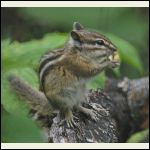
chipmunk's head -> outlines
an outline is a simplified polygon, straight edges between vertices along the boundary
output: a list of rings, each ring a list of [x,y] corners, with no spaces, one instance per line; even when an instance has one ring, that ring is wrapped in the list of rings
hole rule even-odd
[[[95,32],[91,32],[87,30],[85,30],[83,26],[79,23],[78,22],[74,22],[73,26],[73,30],[71,32],[71,37],[69,42],[71,46],[76,48],[78,50],[84,55],[94,60],[99,63],[100,63],[110,60],[108,61],[112,61],[114,58],[114,54],[116,53],[117,49],[115,45],[107,38],[104,36],[100,34]]]

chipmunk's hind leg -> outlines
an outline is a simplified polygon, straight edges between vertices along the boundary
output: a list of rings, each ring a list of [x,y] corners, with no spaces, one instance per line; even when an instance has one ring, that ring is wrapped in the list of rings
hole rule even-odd
[[[76,123],[74,120],[74,117],[71,109],[66,109],[64,112],[65,118],[67,125],[70,129],[71,126],[72,128],[78,125]]]

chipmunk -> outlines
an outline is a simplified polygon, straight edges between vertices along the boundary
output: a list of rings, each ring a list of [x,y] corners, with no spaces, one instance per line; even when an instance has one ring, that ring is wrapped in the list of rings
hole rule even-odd
[[[100,34],[95,32],[91,32],[83,28],[81,24],[75,21],[73,25],[73,29],[70,33],[70,39],[65,44],[64,48],[52,51],[49,52],[42,56],[39,67],[39,75],[40,85],[42,90],[53,107],[54,109],[59,110],[64,114],[67,123],[69,127],[75,125],[73,113],[72,112],[74,108],[90,116],[93,120],[97,120],[96,114],[93,110],[83,107],[81,103],[86,102],[85,93],[86,95],[86,83],[93,77],[101,73],[104,69],[108,67],[113,68],[119,66],[119,61],[114,59],[117,48],[109,39],[104,36]]]

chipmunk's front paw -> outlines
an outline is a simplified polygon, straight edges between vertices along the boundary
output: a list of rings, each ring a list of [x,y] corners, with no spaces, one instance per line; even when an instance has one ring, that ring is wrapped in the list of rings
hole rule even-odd
[[[93,120],[96,122],[98,121],[98,117],[96,116],[98,116],[97,112],[91,109],[85,108],[81,106],[79,106],[79,111],[83,112],[84,114],[88,116]]]
[[[117,61],[113,60],[114,61],[109,61],[108,65],[110,69],[111,68],[115,68],[119,66],[121,64]]]

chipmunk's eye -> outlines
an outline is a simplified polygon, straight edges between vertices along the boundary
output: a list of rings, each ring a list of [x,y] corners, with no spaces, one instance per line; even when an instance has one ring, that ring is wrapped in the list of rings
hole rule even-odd
[[[96,43],[98,45],[104,45],[104,41],[102,40],[97,40]]]

